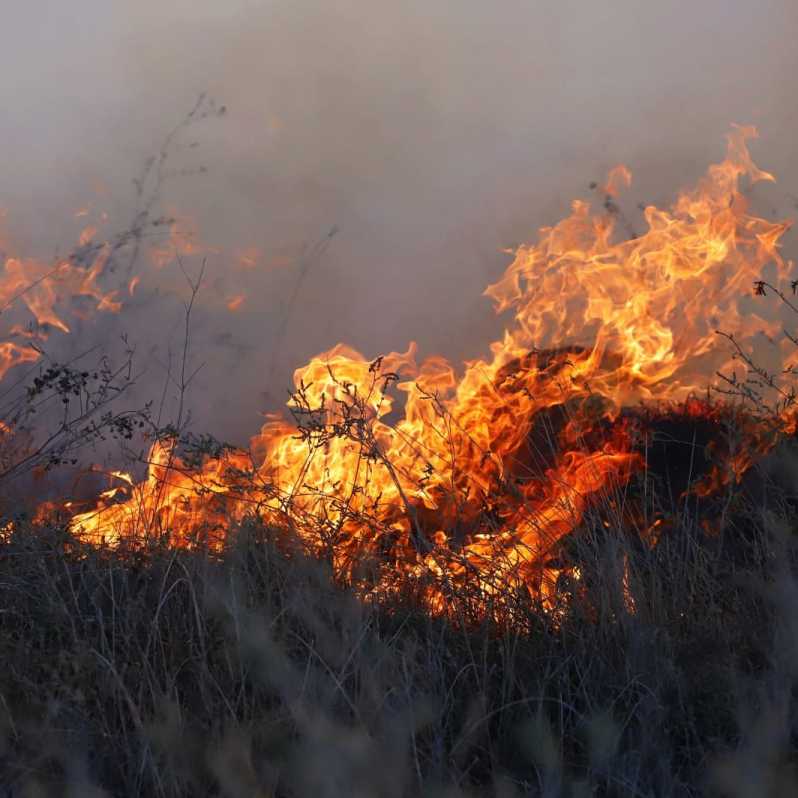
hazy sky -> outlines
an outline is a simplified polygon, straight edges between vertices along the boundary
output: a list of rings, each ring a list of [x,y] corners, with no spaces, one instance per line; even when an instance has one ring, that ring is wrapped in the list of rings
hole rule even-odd
[[[371,356],[417,339],[423,352],[441,351],[454,359],[479,355],[499,327],[481,291],[508,263],[500,248],[534,238],[537,227],[556,222],[608,167],[624,161],[635,174],[631,200],[664,203],[723,154],[723,135],[731,122],[756,123],[763,137],[753,146],[758,163],[781,178],[764,198],[783,214],[791,212],[789,192],[798,193],[798,164],[794,156],[798,62],[798,5],[792,0],[608,0],[590,3],[576,0],[404,0],[400,2],[293,0],[265,2],[238,0],[28,0],[7,11],[0,78],[4,157],[0,163],[0,200],[23,247],[49,251],[74,229],[73,211],[91,199],[122,221],[132,199],[131,178],[203,90],[230,108],[225,118],[201,125],[191,134],[200,147],[178,157],[178,164],[204,164],[209,174],[172,182],[166,203],[196,218],[205,240],[228,249],[259,247],[265,263],[246,277],[230,272],[223,257],[211,258],[204,305],[197,317],[198,356],[207,361],[196,406],[202,422],[239,439],[258,427],[257,411],[281,392],[290,367],[343,339]],[[168,298],[177,283],[165,274],[162,287],[152,283],[119,321],[101,323],[103,331],[124,329],[152,355],[179,318],[179,303]],[[300,293],[272,385],[266,384],[279,317],[297,274],[289,259],[335,225],[341,229]],[[230,295],[242,290],[249,296],[238,314],[220,314],[211,294]]]

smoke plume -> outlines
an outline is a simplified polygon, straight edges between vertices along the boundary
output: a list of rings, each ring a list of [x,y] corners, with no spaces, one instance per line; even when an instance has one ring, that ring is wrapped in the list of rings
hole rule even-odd
[[[0,80],[5,157],[0,168],[0,198],[14,242],[25,254],[47,255],[75,240],[75,212],[86,204],[109,213],[112,224],[123,225],[134,211],[133,178],[203,91],[228,108],[227,114],[189,127],[168,163],[175,173],[163,188],[163,208],[192,219],[208,251],[205,281],[193,318],[192,367],[204,362],[189,399],[199,426],[241,443],[259,424],[258,413],[281,404],[293,368],[341,339],[371,356],[418,341],[421,353],[439,352],[455,360],[475,356],[502,329],[482,291],[508,264],[504,249],[535,237],[538,227],[554,223],[615,164],[626,163],[636,177],[624,206],[634,226],[636,202],[664,204],[724,154],[723,135],[733,122],[758,125],[762,137],[753,147],[757,163],[780,178],[777,186],[756,187],[756,200],[766,214],[790,216],[798,189],[798,162],[794,157],[798,6],[788,0],[668,0],[660,3],[521,0],[409,0],[403,3],[226,0],[141,0],[135,3],[36,1],[9,11]],[[84,340],[128,333],[146,370],[140,389],[142,397],[162,385],[170,351],[179,352],[185,281],[173,264],[148,273],[119,317],[94,318],[74,332]],[[185,268],[196,275],[199,259],[188,257]]]

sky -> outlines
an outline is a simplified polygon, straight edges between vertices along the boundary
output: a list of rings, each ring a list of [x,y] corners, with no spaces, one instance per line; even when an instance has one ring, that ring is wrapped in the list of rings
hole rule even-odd
[[[10,10],[0,60],[0,108],[5,159],[0,160],[0,201],[15,242],[24,253],[46,255],[74,241],[76,210],[87,204],[108,211],[112,224],[123,225],[134,209],[133,178],[203,91],[228,109],[224,117],[193,125],[170,161],[176,170],[204,167],[205,173],[173,177],[163,189],[163,208],[190,217],[210,247],[206,278],[193,319],[192,363],[203,363],[191,400],[198,426],[239,442],[258,429],[260,413],[283,401],[292,369],[341,340],[372,356],[417,342],[423,354],[439,352],[456,361],[481,355],[502,326],[482,292],[508,265],[507,247],[535,239],[537,228],[554,223],[613,165],[625,162],[635,175],[628,202],[666,204],[724,153],[724,135],[732,122],[757,124],[762,137],[752,146],[757,162],[780,179],[761,196],[762,210],[789,217],[798,196],[798,161],[795,157],[798,4],[787,0],[664,0],[660,2],[549,0],[406,0],[402,3],[305,0],[118,0],[31,0]],[[161,384],[169,349],[179,349],[182,307],[188,289],[179,274],[169,268],[148,279],[118,318],[89,321],[72,335],[109,340],[123,332],[136,342],[145,373],[140,386],[142,398]],[[336,227],[338,232],[307,271],[287,319],[286,310],[297,284],[301,255]],[[231,252],[259,251],[258,265],[245,273],[231,267]],[[224,310],[224,300],[241,292],[247,297],[236,313]]]

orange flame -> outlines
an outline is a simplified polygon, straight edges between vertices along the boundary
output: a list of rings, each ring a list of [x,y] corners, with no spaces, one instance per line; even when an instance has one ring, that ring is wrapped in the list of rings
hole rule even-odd
[[[229,525],[252,514],[301,539],[311,550],[329,557],[337,574],[367,591],[392,591],[409,578],[421,581],[424,600],[433,612],[446,612],[448,590],[475,584],[483,607],[519,588],[550,602],[559,566],[553,564],[558,542],[581,523],[589,505],[601,496],[607,503],[642,462],[621,410],[641,403],[687,403],[735,361],[715,331],[719,325],[747,343],[761,330],[775,336],[780,325],[744,305],[743,298],[767,266],[784,278],[788,266],[779,253],[779,240],[789,225],[749,215],[740,180],[774,180],[754,165],[745,144],[755,129],[739,127],[729,133],[727,159],[711,167],[696,188],[682,193],[670,210],[645,207],[646,233],[634,239],[616,241],[613,214],[594,214],[586,201],[574,201],[569,217],[540,231],[537,243],[519,247],[503,277],[485,291],[500,311],[514,314],[501,339],[490,344],[490,357],[467,362],[463,374],[437,355],[416,363],[416,345],[371,361],[341,343],[294,372],[295,393],[289,404],[294,421],[270,416],[246,453],[238,451],[195,468],[181,461],[170,444],[153,445],[148,476],[122,503],[103,495],[93,511],[74,516],[72,527],[92,539],[111,541],[167,532],[179,546],[204,535],[221,546]],[[632,180],[628,169],[617,167],[603,189],[612,196]],[[730,467],[737,477],[750,463],[750,455],[738,455]],[[727,477],[717,472],[698,490],[711,491]],[[374,562],[377,574],[360,583],[359,571]],[[653,541],[659,533],[657,521],[649,529]],[[769,445],[761,435],[759,451]],[[694,412],[710,412],[696,403]]]
[[[226,305],[228,310],[232,312],[236,312],[240,309],[246,298],[245,295],[236,295],[227,300]]]
[[[7,318],[7,326],[0,328],[0,379],[4,378],[10,369],[19,364],[35,362],[40,356],[39,351],[31,346],[21,346],[12,339],[46,340],[53,329],[67,334],[70,330],[69,315],[84,315],[92,311],[118,312],[121,308],[114,291],[107,291],[99,285],[109,254],[109,246],[96,243],[97,227],[87,225],[78,236],[78,249],[81,255],[48,262],[29,257],[17,257],[3,254],[0,260],[0,313]],[[33,321],[23,322],[15,310],[21,307],[26,308],[33,317]],[[74,216],[81,217],[89,214],[89,207],[78,211]],[[91,300],[80,307],[74,305],[74,299]],[[1,246],[8,252],[12,248],[4,238]],[[3,210],[0,218],[6,218]]]
[[[173,213],[169,225],[168,238],[164,243],[151,247],[149,251],[149,257],[152,263],[156,268],[161,269],[181,258],[185,258],[219,252],[215,249],[207,246],[202,242],[195,221],[188,216]]]

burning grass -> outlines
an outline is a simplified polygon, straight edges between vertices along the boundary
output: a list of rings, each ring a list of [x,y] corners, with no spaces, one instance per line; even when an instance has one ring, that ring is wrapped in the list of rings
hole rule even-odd
[[[573,544],[581,579],[566,587],[557,614],[522,593],[517,596],[513,626],[474,622],[471,597],[451,595],[447,620],[428,615],[410,590],[380,604],[362,602],[336,583],[332,566],[287,548],[282,533],[250,522],[228,536],[221,551],[178,549],[153,541],[146,549],[87,545],[64,528],[16,526],[0,548],[0,774],[9,795],[297,796],[550,795],[785,795],[795,788],[793,691],[798,658],[798,634],[795,627],[795,485],[783,466],[759,473],[769,507],[745,490],[723,537],[705,535],[695,514],[681,507],[653,549],[595,516]],[[774,473],[791,487],[787,492],[772,479]],[[784,462],[795,469],[794,452]]]
[[[601,212],[577,200],[570,216],[517,250],[504,276],[486,291],[501,312],[513,311],[503,337],[459,371],[439,355],[418,362],[416,346],[370,360],[341,343],[296,371],[286,417],[272,414],[246,451],[192,436],[186,422],[192,309],[201,287],[182,264],[197,244],[172,233],[171,248],[189,285],[182,364],[166,378],[178,394],[176,420],[165,426],[149,411],[112,411],[132,380],[132,349],[123,367],[83,371],[55,363],[42,370],[14,407],[60,400],[64,414],[54,438],[27,444],[15,416],[2,429],[7,472],[58,465],[87,439],[146,436],[150,445],[142,482],[119,470],[89,500],[43,503],[32,520],[9,510],[0,534],[0,645],[2,649],[0,762],[12,795],[72,791],[137,795],[689,795],[761,795],[795,788],[792,695],[798,655],[795,605],[794,479],[775,480],[767,464],[794,461],[796,337],[762,296],[773,295],[782,314],[796,314],[787,285],[797,286],[778,244],[788,225],[752,215],[745,194],[753,183],[774,179],[754,165],[745,143],[755,131],[738,127],[729,135],[727,156],[668,209],[645,208],[646,232],[617,241],[615,194],[632,177],[625,168],[612,171]],[[45,273],[27,304],[40,325],[57,316]],[[78,292],[104,305],[95,289],[105,266],[79,264]],[[773,367],[759,366],[763,333]]]
[[[795,428],[793,377],[798,339],[782,330],[783,319],[756,296],[773,290],[788,313],[796,310],[783,290],[793,265],[781,256],[779,241],[789,225],[753,215],[745,193],[755,182],[774,180],[753,163],[746,144],[755,130],[737,127],[729,134],[726,159],[710,168],[696,187],[682,192],[669,210],[645,208],[646,232],[618,241],[616,193],[632,179],[627,169],[615,169],[604,188],[606,200],[597,214],[585,201],[574,201],[571,216],[539,232],[538,243],[518,248],[503,277],[485,291],[500,312],[512,312],[502,339],[489,343],[490,356],[466,363],[461,374],[440,355],[417,362],[417,345],[370,360],[341,343],[296,371],[288,407],[291,418],[273,414],[248,447],[190,463],[180,454],[180,435],[159,436],[150,449],[147,478],[123,499],[116,485],[85,512],[73,512],[72,529],[87,540],[101,542],[141,540],[167,535],[175,545],[222,545],[228,523],[254,519],[299,540],[309,553],[329,559],[337,578],[366,597],[391,595],[412,583],[428,612],[446,615],[452,593],[473,595],[476,616],[513,616],[507,600],[520,591],[554,608],[559,579],[574,579],[574,568],[560,555],[563,546],[597,504],[609,508],[614,522],[648,541],[661,519],[635,489],[635,479],[649,480],[648,450],[659,428],[681,417],[685,435],[710,425],[703,467],[680,474],[680,494],[722,499],[726,487],[738,481],[753,462]],[[756,366],[755,345],[765,337],[778,364],[774,373]]]

